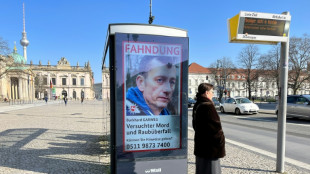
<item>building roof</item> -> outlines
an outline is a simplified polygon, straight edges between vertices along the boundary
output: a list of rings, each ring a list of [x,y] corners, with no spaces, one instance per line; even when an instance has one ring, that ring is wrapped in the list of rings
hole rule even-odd
[[[25,64],[26,63],[26,59],[24,57],[17,53],[16,45],[15,44],[13,51],[14,52],[9,55],[13,57],[15,63],[21,64]]]
[[[191,63],[189,66],[189,71],[187,72],[192,73],[211,73],[211,71],[207,68],[203,67],[200,65],[194,62],[195,63]]]

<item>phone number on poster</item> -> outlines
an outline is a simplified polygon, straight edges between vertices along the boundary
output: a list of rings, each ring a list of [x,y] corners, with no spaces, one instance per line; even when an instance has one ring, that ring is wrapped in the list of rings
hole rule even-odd
[[[137,149],[145,149],[160,148],[165,148],[170,147],[170,143],[168,142],[164,142],[166,143],[150,143],[134,144],[128,144],[126,145],[126,149],[130,150]]]

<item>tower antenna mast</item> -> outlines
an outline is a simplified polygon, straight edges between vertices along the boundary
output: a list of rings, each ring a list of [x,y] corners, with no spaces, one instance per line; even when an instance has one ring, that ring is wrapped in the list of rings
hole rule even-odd
[[[152,16],[152,0],[150,0],[150,11],[149,22],[148,20],[149,24],[152,24],[155,17],[156,16]]]

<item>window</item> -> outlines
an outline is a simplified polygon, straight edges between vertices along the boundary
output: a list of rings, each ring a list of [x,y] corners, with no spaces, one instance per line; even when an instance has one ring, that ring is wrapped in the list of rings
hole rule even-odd
[[[188,82],[189,86],[191,86],[191,79],[189,79]]]
[[[294,97],[288,97],[287,99],[287,103],[295,103],[295,99],[297,98]]]
[[[195,80],[196,85],[198,85],[198,79]]]
[[[47,82],[47,77],[44,77],[43,80],[43,85],[49,85],[48,80]]]
[[[296,101],[296,104],[304,104],[308,102],[306,98],[302,97],[298,97]]]
[[[66,85],[66,78],[62,78],[62,85]]]
[[[80,85],[83,86],[84,86],[84,78],[81,78]]]
[[[76,78],[73,78],[72,81],[72,85],[74,85],[75,87],[76,83]]]
[[[56,85],[56,78],[52,78],[52,84],[55,85]]]

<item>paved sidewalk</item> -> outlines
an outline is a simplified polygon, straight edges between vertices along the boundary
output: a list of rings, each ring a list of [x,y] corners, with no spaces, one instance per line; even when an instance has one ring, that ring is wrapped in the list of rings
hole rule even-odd
[[[225,174],[267,174],[276,173],[276,159],[245,148],[235,144],[233,141],[226,139],[226,156],[221,159],[222,173]],[[192,137],[194,136],[194,130],[189,127],[188,134],[188,149],[188,174],[195,174],[195,157],[193,154],[193,150],[194,142]],[[310,168],[309,170],[287,163],[286,162],[285,169],[286,174],[310,174]]]
[[[0,113],[3,112],[5,112],[17,110],[30,108],[39,106],[43,106],[49,104],[56,104],[62,102],[59,100],[48,101],[47,103],[43,100],[41,101],[36,101],[32,103],[13,104],[10,105],[9,103],[0,103]]]
[[[35,107],[31,104],[25,105],[23,109],[14,105],[5,112],[0,112],[0,174],[44,174],[42,173],[69,174],[81,173],[86,174],[100,174],[107,170],[107,163],[103,155],[104,152],[100,143],[104,139],[103,126],[103,119],[102,102],[94,101],[85,101],[83,104],[77,101],[69,101],[66,107],[63,102],[58,102],[45,104],[45,102],[39,106]]]

